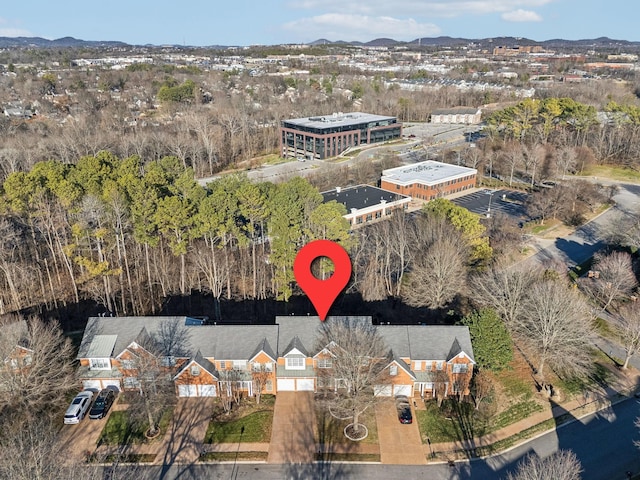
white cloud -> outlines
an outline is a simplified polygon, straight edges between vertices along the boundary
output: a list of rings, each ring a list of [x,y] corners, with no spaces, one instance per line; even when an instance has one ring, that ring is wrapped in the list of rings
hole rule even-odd
[[[542,21],[542,17],[534,11],[531,11],[520,9],[517,10],[503,13],[501,17],[503,20],[511,22],[537,22]]]
[[[374,16],[351,14],[328,13],[316,16],[293,21],[285,24],[283,28],[296,34],[307,41],[314,40],[318,38],[328,38],[332,40],[359,41],[368,41],[375,38],[388,37],[398,40],[412,40],[419,37],[431,37],[440,34],[440,29],[437,25],[430,23],[420,23],[412,18],[406,19],[400,19],[389,16]]]
[[[369,0],[365,2],[361,0],[289,0],[289,6],[303,10],[313,10],[317,12],[343,12],[347,14],[354,14],[370,16],[397,16],[400,11],[415,18],[454,17],[470,14],[477,15],[508,12],[539,7],[562,0],[395,0],[391,2],[387,0]]]
[[[5,28],[0,27],[0,36],[5,37],[30,37],[34,36],[32,33],[24,29],[7,27]]]
[[[0,36],[9,37],[29,36],[33,36],[32,33],[25,29],[17,27],[11,22],[4,18],[0,17]]]

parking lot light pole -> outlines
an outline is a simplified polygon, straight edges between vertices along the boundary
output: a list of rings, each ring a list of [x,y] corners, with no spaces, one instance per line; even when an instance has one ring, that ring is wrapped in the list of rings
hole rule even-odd
[[[487,211],[486,218],[490,218],[491,214],[491,205],[492,197],[495,192],[491,192],[489,195],[489,202]]]

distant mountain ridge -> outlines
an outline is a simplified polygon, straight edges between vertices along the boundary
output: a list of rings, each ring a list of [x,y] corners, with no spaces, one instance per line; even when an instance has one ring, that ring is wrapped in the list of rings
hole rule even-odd
[[[598,48],[609,47],[632,46],[636,47],[640,46],[640,41],[617,40],[606,37],[601,37],[593,39],[568,40],[564,39],[553,39],[541,41],[537,41],[522,37],[490,37],[482,39],[476,39],[442,36],[437,37],[425,37],[406,42],[396,40],[388,38],[380,38],[372,40],[368,42],[347,42],[343,41],[335,42],[325,39],[321,39],[310,43],[310,45],[333,44],[348,44],[374,47],[381,46],[413,45],[434,46],[462,46],[472,44],[488,47],[489,46],[538,45],[549,48],[568,47],[591,47]]]
[[[65,37],[53,40],[37,37],[0,37],[0,48],[19,47],[57,48],[67,48],[72,47],[76,48],[85,47],[108,47],[129,46],[126,43],[117,41],[89,41],[77,39],[70,37]]]
[[[472,44],[487,48],[496,46],[533,45],[538,45],[548,48],[590,47],[594,48],[617,47],[640,47],[640,41],[617,40],[606,37],[601,37],[593,39],[568,40],[562,39],[553,39],[542,41],[537,41],[520,37],[496,37],[480,39],[474,39],[443,36],[437,37],[425,37],[406,42],[388,38],[379,38],[366,42],[340,40],[335,42],[322,38],[307,44],[312,46],[327,45],[347,45],[377,47],[388,47],[404,45],[440,46],[445,47],[462,46]],[[82,48],[127,47],[134,46],[125,42],[117,41],[90,41],[67,37],[51,40],[39,37],[0,37],[0,48],[20,47],[27,48]],[[225,48],[221,45],[199,46],[205,48]],[[166,45],[157,45],[145,44],[149,47],[160,47]]]

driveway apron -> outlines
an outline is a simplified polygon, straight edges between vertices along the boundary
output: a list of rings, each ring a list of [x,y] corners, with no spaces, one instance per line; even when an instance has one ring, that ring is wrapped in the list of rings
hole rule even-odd
[[[376,405],[376,415],[380,452],[380,459],[382,464],[391,464],[422,465],[426,464],[426,459],[417,423],[415,417],[415,410],[411,407],[414,419],[413,424],[400,424],[394,402],[391,398],[389,401],[383,401]]]
[[[267,463],[308,463],[314,461],[316,452],[315,435],[317,428],[313,392],[279,392],[276,397],[272,433],[268,456]]]

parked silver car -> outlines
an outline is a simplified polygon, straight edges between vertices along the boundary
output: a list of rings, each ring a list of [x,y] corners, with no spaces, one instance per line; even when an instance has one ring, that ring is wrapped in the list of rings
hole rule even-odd
[[[77,424],[84,418],[91,405],[94,393],[88,389],[77,394],[69,406],[65,414],[64,421],[65,424]]]

